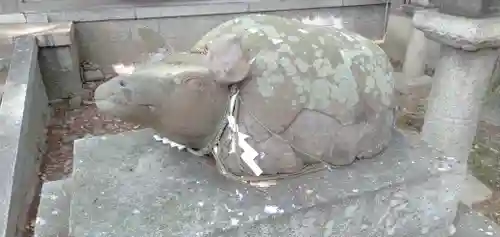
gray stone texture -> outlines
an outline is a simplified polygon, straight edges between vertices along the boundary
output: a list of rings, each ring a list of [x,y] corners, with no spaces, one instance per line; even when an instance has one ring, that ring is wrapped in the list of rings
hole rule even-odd
[[[483,237],[500,236],[500,227],[494,223],[494,222],[478,213],[472,210],[468,207],[462,204],[460,204],[458,208],[457,215],[455,220],[454,225],[456,232],[452,237]]]
[[[5,24],[22,23],[26,23],[26,19],[22,13],[21,13],[1,14],[1,10],[0,13],[0,24]]]
[[[237,14],[223,14],[225,15],[198,16],[171,18],[113,21],[80,23],[76,24],[81,59],[98,64],[103,70],[105,74],[113,72],[112,65],[117,63],[130,64],[134,62],[147,60],[148,54],[156,52],[159,48],[174,49],[178,51],[187,50],[207,32],[214,27],[239,15]],[[304,10],[269,12],[265,14],[274,14],[282,16],[301,19],[311,16],[329,17],[334,16],[342,19],[345,28],[357,32],[370,39],[379,39],[383,37],[384,5],[367,6],[346,8],[331,8]],[[158,37],[151,40],[141,38],[137,29],[145,27],[158,33]],[[184,30],[185,25],[190,26],[190,30]]]
[[[10,59],[12,55],[13,47],[13,46],[10,42],[3,40],[0,39],[0,104],[3,92],[3,88],[7,78],[8,71],[10,64]]]
[[[21,36],[15,42],[15,46],[0,108],[0,236],[10,237],[15,236],[21,236],[27,221],[26,211],[32,200],[39,182],[38,176],[41,156],[45,149],[45,142],[46,136],[45,129],[50,113],[48,106],[48,102],[37,59],[38,48],[34,36]]]
[[[454,160],[445,158],[422,143],[409,147],[401,135],[397,135],[390,147],[381,155],[373,159],[360,161],[351,166],[319,172],[294,179],[278,181],[278,185],[265,189],[260,189],[225,179],[204,159],[171,149],[152,139],[153,132],[147,129],[122,134],[82,139],[75,142],[75,154],[70,224],[71,235],[75,237],[107,235],[124,237],[131,236],[358,236],[449,236],[449,229],[455,217],[458,189],[465,167]]]
[[[82,96],[83,92],[83,86],[77,49],[76,45],[46,48],[41,48],[40,51],[39,57],[44,83],[45,83],[49,100],[64,99]]]
[[[424,75],[427,69],[432,67],[428,64],[432,60],[436,61],[438,60],[431,57],[436,57],[436,55],[440,55],[440,46],[438,43],[427,38],[423,32],[415,28],[414,28],[407,46],[405,57],[402,70],[404,73],[406,78],[410,79],[420,77]]]
[[[114,20],[126,20],[194,15],[228,14],[247,13],[259,11],[293,10],[323,8],[346,6],[375,5],[385,4],[385,0],[350,0],[346,1],[338,0],[325,0],[305,1],[297,0],[267,1],[211,0],[181,0],[159,1],[145,1],[107,0],[70,0],[62,1],[52,0],[36,1],[25,0],[20,7],[21,10],[29,14],[36,13],[46,13],[50,21],[75,21],[80,22]]]
[[[442,45],[442,56],[436,69],[428,106],[425,117],[425,121],[422,134],[422,138],[430,144],[443,151],[448,155],[466,162],[476,132],[482,101],[487,89],[498,53],[494,50],[483,49],[477,52],[468,52]]]
[[[423,119],[427,105],[427,99],[431,90],[432,84],[432,78],[426,75],[420,77],[414,78],[408,78],[402,73],[394,73],[394,77],[396,82],[396,86],[395,88],[397,92],[396,94],[397,96],[396,100],[400,109],[399,112],[405,115],[410,115],[416,118]]]
[[[80,96],[83,91],[82,82],[80,72],[78,48],[75,42],[75,32],[73,23],[69,22],[60,22],[56,23],[40,23],[0,25],[0,39],[13,41],[17,37],[24,35],[31,34],[35,36],[40,50],[39,54],[40,68],[47,91],[47,94],[50,100],[69,98],[76,96]]]
[[[479,17],[485,17],[491,11],[490,6],[494,0],[438,0],[437,6],[439,7],[439,11],[442,13],[453,15],[461,16],[478,18]]]
[[[68,237],[69,233],[70,197],[70,188],[68,187],[70,180],[58,180],[49,182],[43,184],[42,192],[40,196],[40,202],[36,221],[35,230],[36,237]]]
[[[33,35],[37,38],[37,42],[39,47],[50,47],[65,46],[73,44],[74,31],[72,22],[58,22],[56,23],[41,23],[19,24],[0,24],[0,38],[4,38],[9,39],[12,41],[17,37],[23,35]]]
[[[46,13],[25,13],[26,21],[28,23],[49,23],[48,16]]]
[[[500,17],[496,17],[480,19],[475,19],[443,14],[440,13],[434,10],[423,10],[415,13],[413,19],[413,23],[416,28],[423,31],[428,38],[438,42],[449,46],[467,51],[476,51],[483,48],[495,48],[500,47],[500,31],[497,30],[500,23]]]
[[[2,0],[4,1],[0,1],[0,14],[2,14],[16,12],[18,11],[18,7],[19,1],[15,0]]]

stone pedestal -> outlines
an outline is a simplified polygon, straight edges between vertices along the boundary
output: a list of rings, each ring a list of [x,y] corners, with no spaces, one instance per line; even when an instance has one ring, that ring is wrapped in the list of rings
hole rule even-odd
[[[138,236],[227,237],[259,236],[264,237],[287,236],[356,236],[360,237],[387,236],[399,237],[410,236],[442,237],[451,235],[450,227],[454,220],[457,207],[458,186],[456,168],[464,165],[442,157],[441,153],[429,148],[424,142],[412,146],[399,134],[395,133],[393,141],[383,153],[372,159],[363,160],[347,167],[317,172],[292,179],[276,181],[277,185],[260,189],[225,179],[215,168],[199,157],[195,157],[186,152],[178,152],[153,140],[151,130],[147,129],[115,135],[87,138],[75,141],[75,156],[73,174],[68,189],[71,194],[69,221],[70,225],[70,236],[78,237],[93,236],[126,237]],[[48,229],[45,233],[54,233],[54,229],[65,225],[61,223]],[[54,220],[53,216],[46,215],[45,220]]]
[[[441,150],[447,155],[457,159],[463,163],[467,161],[469,152],[476,132],[482,100],[486,93],[498,53],[495,49],[500,45],[500,32],[496,29],[500,22],[500,18],[470,19],[463,17],[448,15],[434,11],[420,11],[415,14],[413,19],[415,27],[423,32],[429,38],[442,44],[441,53],[441,58],[437,66],[422,133],[422,138],[436,148]]]

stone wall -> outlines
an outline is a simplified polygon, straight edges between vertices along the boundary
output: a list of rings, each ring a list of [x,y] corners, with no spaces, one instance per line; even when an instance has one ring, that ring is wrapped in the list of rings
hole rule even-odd
[[[27,208],[31,203],[39,185],[38,175],[41,162],[41,156],[45,149],[46,134],[45,129],[50,113],[48,106],[48,100],[43,83],[37,58],[38,48],[35,37],[31,36],[24,36],[16,39],[14,49],[0,107],[0,236],[22,236],[22,231],[27,221]]]
[[[76,28],[81,60],[89,61],[102,67],[107,74],[113,71],[111,65],[118,63],[128,64],[147,59],[149,54],[157,52],[161,49],[168,50],[174,49],[178,51],[186,50],[191,46],[204,34],[219,24],[235,17],[240,14],[218,14],[220,15],[190,16],[129,20],[117,20],[77,23]],[[300,19],[315,16],[329,18],[333,16],[343,22],[344,27],[357,32],[371,39],[381,39],[383,35],[385,4],[352,7],[342,7],[286,11],[265,12],[268,14],[273,14]],[[145,37],[140,35],[137,29],[141,28],[149,28],[153,32]]]

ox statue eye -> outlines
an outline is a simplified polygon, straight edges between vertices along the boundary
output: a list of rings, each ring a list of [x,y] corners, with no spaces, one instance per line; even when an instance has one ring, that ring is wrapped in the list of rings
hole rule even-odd
[[[120,86],[125,87],[126,85],[126,83],[122,80],[120,80],[119,83]]]

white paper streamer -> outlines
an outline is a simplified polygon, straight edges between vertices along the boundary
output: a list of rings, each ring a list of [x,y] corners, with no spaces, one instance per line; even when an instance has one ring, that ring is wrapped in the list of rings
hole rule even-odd
[[[243,151],[240,158],[245,162],[256,176],[260,176],[263,172],[254,159],[258,156],[258,152],[249,145],[245,140],[249,136],[240,132],[234,116],[233,114],[236,101],[239,91],[231,97],[230,103],[229,114],[227,117],[228,125],[233,132],[237,134],[238,139],[237,140],[233,137],[231,137],[231,148],[229,153],[234,153],[236,150],[236,142]]]

